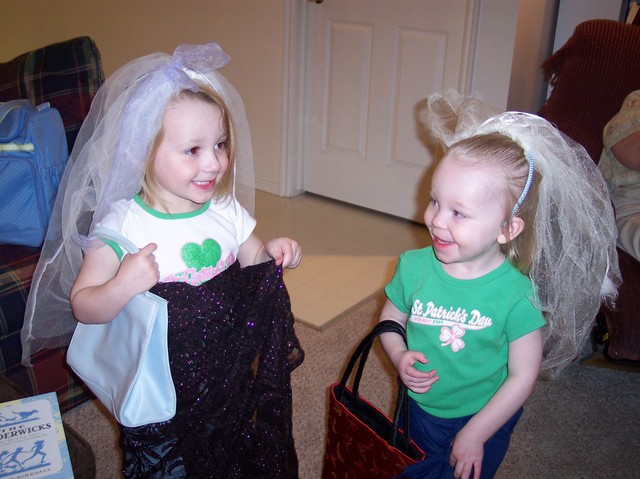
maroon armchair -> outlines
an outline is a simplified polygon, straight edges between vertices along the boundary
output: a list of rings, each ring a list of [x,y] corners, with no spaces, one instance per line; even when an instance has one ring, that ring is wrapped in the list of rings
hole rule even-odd
[[[598,162],[603,146],[603,127],[619,110],[627,94],[640,88],[640,26],[608,20],[589,20],[578,25],[566,43],[542,64],[542,69],[553,90],[539,113],[567,135],[584,146],[594,162]],[[603,308],[609,335],[606,353],[612,359],[640,360],[640,263],[618,248],[620,267],[623,281],[616,304],[613,308]]]

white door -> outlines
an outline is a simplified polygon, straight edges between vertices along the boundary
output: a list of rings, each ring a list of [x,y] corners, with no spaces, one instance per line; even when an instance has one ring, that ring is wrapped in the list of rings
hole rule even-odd
[[[428,184],[437,146],[431,141],[421,119],[428,94],[445,87],[467,90],[470,82],[477,16],[475,0],[326,0],[308,8],[306,23],[306,65],[303,185],[304,190],[409,219],[420,220],[428,198]]]

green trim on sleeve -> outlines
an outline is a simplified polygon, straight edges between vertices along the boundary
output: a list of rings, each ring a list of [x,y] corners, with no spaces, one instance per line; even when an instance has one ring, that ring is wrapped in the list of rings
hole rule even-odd
[[[112,248],[118,257],[121,262],[123,257],[125,253],[124,252],[118,243],[109,240],[103,239],[104,243]]]

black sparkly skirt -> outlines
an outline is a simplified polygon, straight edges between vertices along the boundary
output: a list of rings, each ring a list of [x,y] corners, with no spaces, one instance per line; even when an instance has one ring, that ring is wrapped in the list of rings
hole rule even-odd
[[[292,397],[290,381],[291,371],[302,363],[304,354],[295,335],[289,297],[283,282],[281,269],[273,261],[242,269],[237,262],[222,274],[199,286],[191,286],[184,283],[159,283],[151,291],[169,301],[169,354],[173,379],[177,395],[177,414],[171,420],[135,428],[121,427],[120,445],[122,450],[124,475],[128,478],[248,478],[298,479],[298,465],[292,433]]]

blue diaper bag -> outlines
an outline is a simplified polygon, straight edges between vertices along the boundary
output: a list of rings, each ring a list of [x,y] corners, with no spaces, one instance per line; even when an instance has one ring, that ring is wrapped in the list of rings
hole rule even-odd
[[[34,107],[29,100],[13,100],[0,104],[0,243],[38,247],[43,243],[57,192],[68,158],[67,142],[63,122],[57,109],[50,107],[49,102]]]

